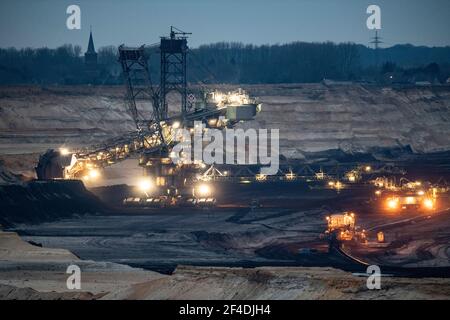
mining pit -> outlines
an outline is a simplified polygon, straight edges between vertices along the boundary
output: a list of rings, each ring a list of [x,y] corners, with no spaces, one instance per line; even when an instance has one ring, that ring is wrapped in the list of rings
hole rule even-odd
[[[101,178],[94,182],[58,180],[37,181],[34,172],[38,156],[48,148],[85,146],[133,130],[133,122],[122,104],[123,91],[117,88],[48,87],[1,87],[0,93],[0,223],[4,231],[0,231],[0,298],[7,299],[175,299],[284,299],[450,299],[450,196],[447,190],[438,196],[438,204],[432,211],[400,210],[393,214],[382,210],[374,202],[375,187],[368,183],[359,183],[337,190],[328,187],[325,182],[300,179],[294,181],[214,182],[218,203],[214,208],[168,208],[124,207],[122,200],[134,194],[133,182],[143,172],[133,157],[103,170]],[[397,178],[442,184],[450,180],[450,87],[388,87],[316,84],[312,85],[261,85],[244,87],[263,102],[263,112],[243,127],[280,128],[281,166],[296,168],[309,167],[315,171],[339,168],[341,176],[349,168],[368,163],[375,167],[389,166],[403,170],[404,174],[392,173]],[[331,243],[322,237],[327,226],[326,216],[344,211],[356,212],[358,225],[367,232],[368,245],[355,242]],[[71,262],[80,265],[84,279],[82,290],[74,292],[65,288],[66,268]],[[381,290],[368,290],[365,285],[367,265],[380,265],[383,275]],[[376,236],[382,230],[385,242],[377,245]],[[145,112],[144,102],[140,107]]]

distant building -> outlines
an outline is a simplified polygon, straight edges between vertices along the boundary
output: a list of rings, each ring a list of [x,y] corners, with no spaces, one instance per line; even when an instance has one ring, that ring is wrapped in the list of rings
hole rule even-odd
[[[98,64],[97,57],[98,59],[97,54],[95,50],[92,33],[92,30],[90,33],[88,48],[84,56],[85,56],[85,64],[87,68],[91,68],[93,69],[97,68]]]
[[[92,34],[92,30],[91,29],[89,39],[88,48],[84,55],[85,65],[85,74],[87,82],[93,84],[97,82],[100,74],[100,69],[98,63],[98,56],[96,50],[95,52],[95,48]]]

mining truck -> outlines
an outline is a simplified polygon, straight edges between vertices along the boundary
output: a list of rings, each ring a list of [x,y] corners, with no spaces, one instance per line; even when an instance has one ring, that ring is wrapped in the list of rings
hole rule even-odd
[[[354,240],[359,241],[365,241],[366,237],[365,230],[359,231],[356,225],[356,215],[352,212],[342,212],[344,213],[333,214],[326,217],[327,223],[327,229],[325,232],[325,236],[328,240],[333,241],[350,241]]]

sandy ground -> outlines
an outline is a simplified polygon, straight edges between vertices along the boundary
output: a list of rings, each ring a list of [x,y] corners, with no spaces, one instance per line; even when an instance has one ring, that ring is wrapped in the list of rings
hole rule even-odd
[[[0,299],[31,299],[73,298],[88,299],[97,298],[109,294],[112,299],[114,293],[128,289],[131,285],[161,278],[162,276],[154,272],[136,269],[123,265],[90,261],[82,261],[68,251],[63,249],[40,248],[23,241],[16,233],[6,232],[0,232]],[[81,290],[72,291],[67,289],[66,282],[69,274],[66,274],[67,267],[73,264],[77,265],[82,269]]]
[[[435,299],[450,299],[450,279],[418,279],[382,278],[381,290],[367,290],[365,277],[358,277],[348,273],[330,268],[282,268],[268,267],[251,269],[233,268],[217,268],[181,266],[170,276],[128,267],[122,265],[89,261],[81,261],[67,251],[35,247],[23,242],[16,234],[1,232],[0,237],[0,299]],[[81,290],[69,290],[66,286],[67,275],[65,271],[68,265],[76,263],[81,269]]]

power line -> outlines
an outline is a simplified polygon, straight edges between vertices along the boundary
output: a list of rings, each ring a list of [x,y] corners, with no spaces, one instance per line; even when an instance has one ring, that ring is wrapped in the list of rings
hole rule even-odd
[[[379,65],[379,53],[380,45],[384,43],[382,40],[382,36],[381,38],[378,34],[378,30],[376,30],[375,33],[375,37],[371,37],[372,41],[368,42],[374,45],[375,53],[375,65],[377,69]]]

